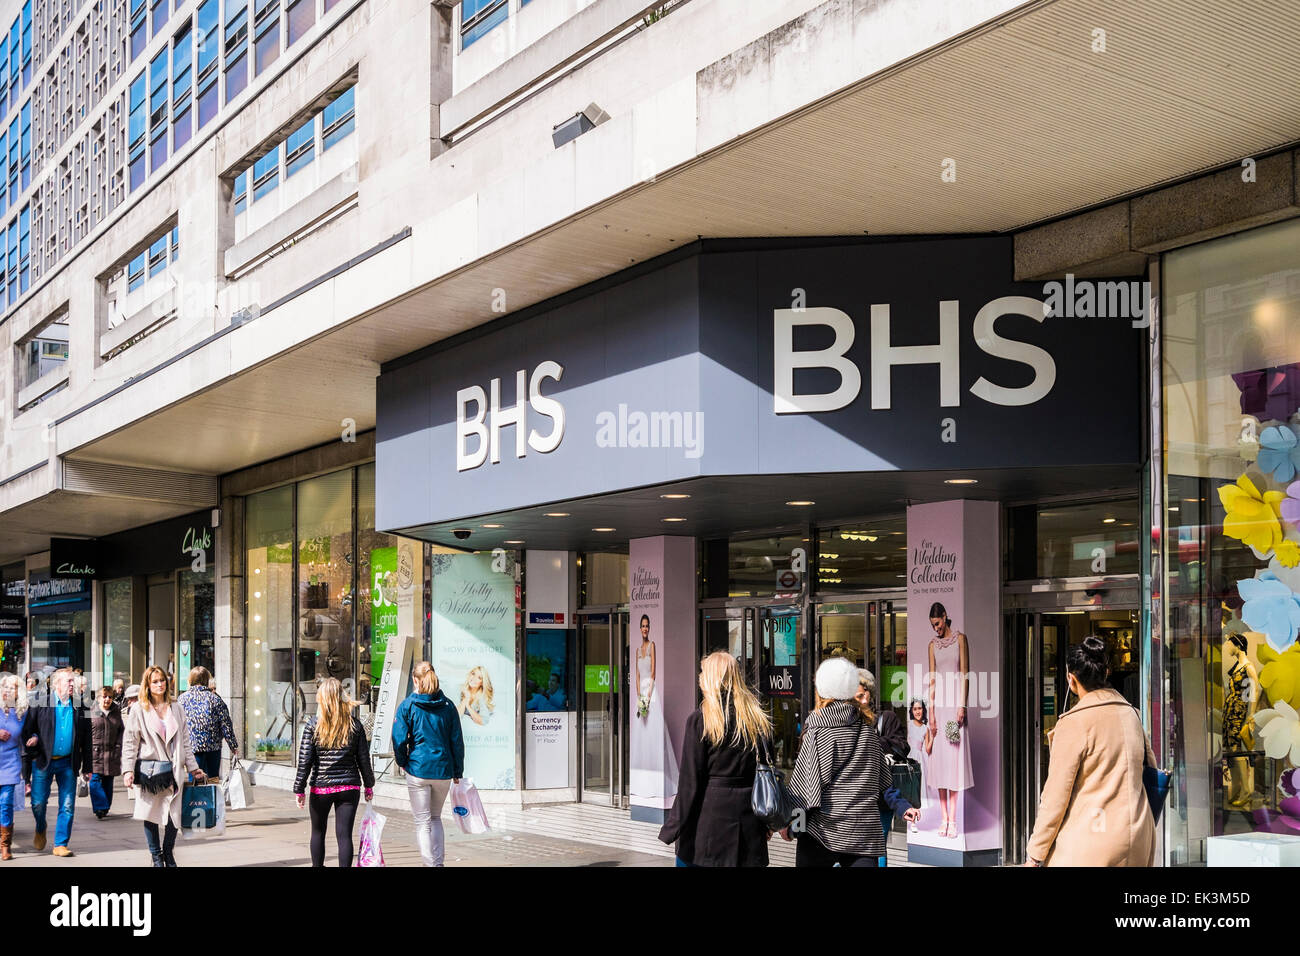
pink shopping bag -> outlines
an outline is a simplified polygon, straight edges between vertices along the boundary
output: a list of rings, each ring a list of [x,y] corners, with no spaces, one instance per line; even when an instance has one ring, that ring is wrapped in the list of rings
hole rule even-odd
[[[354,864],[358,867],[382,867],[386,865],[383,858],[381,842],[382,830],[386,822],[386,817],[376,811],[373,804],[368,804],[360,827],[360,846]]]

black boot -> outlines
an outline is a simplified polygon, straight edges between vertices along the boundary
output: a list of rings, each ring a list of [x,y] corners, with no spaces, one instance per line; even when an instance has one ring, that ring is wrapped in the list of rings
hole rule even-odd
[[[161,852],[156,852],[151,854],[152,858],[152,867],[164,867],[165,863]]]
[[[175,827],[168,821],[165,832],[163,842],[162,857],[164,866],[173,868],[178,866],[174,856],[174,848],[178,833]]]

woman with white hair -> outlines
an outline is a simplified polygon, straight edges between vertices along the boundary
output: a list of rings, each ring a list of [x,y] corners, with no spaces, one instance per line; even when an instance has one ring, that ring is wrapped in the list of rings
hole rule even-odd
[[[27,706],[26,689],[16,674],[5,674],[0,680],[0,860],[7,861],[13,859],[11,850],[15,804],[21,805],[23,781],[22,772],[22,725]]]
[[[815,675],[816,707],[806,721],[802,742],[790,782],[790,793],[796,805],[803,810],[803,828],[797,835],[796,867],[875,866],[885,853],[885,839],[878,807],[882,802],[911,822],[919,818],[919,812],[898,795],[884,761],[882,746],[872,720],[868,720],[855,700],[859,690],[858,668],[844,658],[831,658],[822,663]],[[782,836],[790,840],[788,829]]]

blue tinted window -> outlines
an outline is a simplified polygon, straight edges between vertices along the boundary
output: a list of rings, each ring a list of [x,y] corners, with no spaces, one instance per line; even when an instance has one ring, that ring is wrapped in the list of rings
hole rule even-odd
[[[253,200],[255,201],[262,198],[278,187],[280,148],[278,146],[265,156],[255,162],[253,169]]]
[[[325,108],[323,115],[323,150],[327,150],[354,131],[354,101],[355,87],[351,87]]]
[[[313,117],[292,133],[286,143],[286,178],[310,164],[314,158],[316,119]]]
[[[143,284],[146,254],[143,252],[131,260],[128,266],[128,292],[132,292],[139,288]]]
[[[462,5],[461,31],[462,35],[462,49],[466,48],[474,42],[505,21],[508,16],[508,0],[463,0]]]
[[[236,177],[234,185],[234,206],[235,215],[238,215],[245,211],[247,204],[247,190],[249,171],[246,170]]]

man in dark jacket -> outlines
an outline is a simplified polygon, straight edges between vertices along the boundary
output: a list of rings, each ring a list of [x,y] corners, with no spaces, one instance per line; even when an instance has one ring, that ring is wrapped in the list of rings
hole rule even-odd
[[[46,808],[53,780],[57,782],[59,800],[54,849],[54,856],[67,857],[74,855],[68,847],[75,808],[77,776],[80,772],[89,781],[92,756],[89,723],[79,702],[72,698],[73,673],[67,668],[55,672],[51,681],[51,694],[37,698],[37,704],[28,708],[24,720],[22,732],[25,747],[24,762],[31,769],[31,802],[35,825],[34,848],[41,851],[46,845]]]
[[[114,780],[121,772],[121,759],[124,729],[124,723],[120,708],[114,698],[114,687],[105,685],[101,690],[97,705],[91,708],[90,716],[92,751],[92,774],[89,787],[92,809],[98,819],[106,819],[112,804]]]

